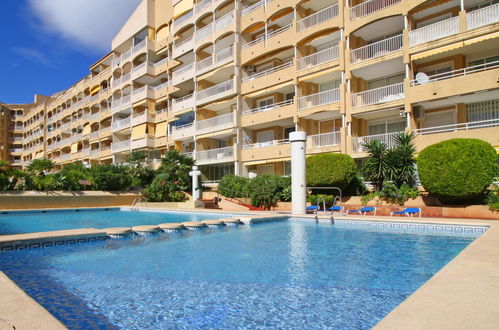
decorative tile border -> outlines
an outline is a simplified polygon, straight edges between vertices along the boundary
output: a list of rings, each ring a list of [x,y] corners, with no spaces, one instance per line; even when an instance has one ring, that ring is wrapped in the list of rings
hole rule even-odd
[[[0,211],[0,216],[5,215],[12,215],[35,214],[58,213],[78,212],[101,211],[115,211],[121,209],[118,207],[104,207],[100,208],[79,208],[57,209],[49,209],[27,210],[20,210],[4,211]]]
[[[470,225],[448,224],[423,223],[409,222],[374,221],[360,220],[355,220],[335,219],[334,224],[339,226],[346,225],[350,225],[368,228],[373,228],[387,230],[391,230],[399,232],[421,232],[447,234],[472,235],[478,236],[484,233],[489,228],[488,226]],[[290,217],[288,221],[298,221],[315,222],[314,218],[306,218]],[[319,223],[330,223],[330,221],[326,219],[319,219]]]
[[[108,239],[104,236],[97,236],[99,237],[75,238],[71,238],[67,239],[63,238],[51,241],[42,241],[38,242],[34,241],[30,242],[12,242],[12,244],[5,244],[0,247],[0,252],[12,251],[17,250],[22,250],[38,248],[43,248],[55,246],[65,245],[69,245],[101,241]]]

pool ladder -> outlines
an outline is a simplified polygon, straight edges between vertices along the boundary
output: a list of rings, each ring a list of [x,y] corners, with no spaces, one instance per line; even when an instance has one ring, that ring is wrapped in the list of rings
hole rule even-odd
[[[139,210],[139,206],[140,206],[143,200],[143,198],[142,197],[138,197],[134,199],[130,208],[131,211],[137,211]]]

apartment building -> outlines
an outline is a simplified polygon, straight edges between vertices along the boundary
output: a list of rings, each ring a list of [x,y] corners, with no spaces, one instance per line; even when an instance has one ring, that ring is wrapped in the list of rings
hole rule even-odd
[[[89,164],[124,162],[132,150],[146,150],[152,160],[158,160],[167,149],[175,149],[195,157],[205,182],[215,182],[228,173],[249,176],[265,173],[290,174],[290,154],[289,133],[295,130],[307,131],[307,154],[334,152],[347,153],[360,161],[367,156],[361,144],[376,138],[392,146],[396,132],[415,131],[418,151],[430,144],[450,138],[467,137],[481,138],[499,149],[499,1],[467,0],[241,0],[143,0],[112,42],[112,51],[90,67],[90,74],[68,89],[50,97],[38,97],[35,103],[25,107],[22,125],[23,149],[20,159],[25,165],[34,158],[49,157],[59,166],[79,160]]]
[[[10,164],[14,167],[21,168],[21,159],[23,152],[23,121],[24,107],[17,105],[6,105],[0,102],[0,159],[9,161]]]

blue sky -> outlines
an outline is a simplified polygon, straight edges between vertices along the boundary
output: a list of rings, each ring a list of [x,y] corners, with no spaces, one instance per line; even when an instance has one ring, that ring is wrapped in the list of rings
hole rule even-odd
[[[49,95],[67,88],[88,74],[90,65],[110,51],[112,39],[141,0],[1,0],[0,5],[0,40],[1,44],[0,59],[0,103],[31,103],[35,94]]]

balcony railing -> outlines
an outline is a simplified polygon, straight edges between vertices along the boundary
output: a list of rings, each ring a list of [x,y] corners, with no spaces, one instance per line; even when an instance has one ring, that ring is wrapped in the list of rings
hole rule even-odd
[[[194,106],[194,93],[175,99],[172,100],[172,112],[175,113],[184,110],[185,108],[189,108],[193,106]]]
[[[340,97],[339,92],[339,88],[328,90],[321,92],[305,96],[298,98],[298,110],[303,110],[315,107],[329,104],[333,103],[338,102]]]
[[[194,134],[194,122],[192,122],[179,126],[172,126],[170,132],[170,134],[173,140],[179,140],[177,139],[192,137]]]
[[[385,39],[359,48],[351,50],[351,63],[355,63],[372,58],[375,58],[393,52],[397,51],[402,49],[402,34],[396,36]]]
[[[89,155],[92,158],[98,158],[99,156],[100,149],[91,149]]]
[[[265,35],[262,35],[258,37],[257,38],[242,45],[242,49],[244,50],[245,49],[253,46],[259,43],[264,41],[265,39]]]
[[[197,121],[196,126],[196,130],[199,135],[204,133],[211,132],[223,129],[232,127],[234,123],[234,117],[233,113],[228,113],[223,115],[222,115],[203,120]]]
[[[124,107],[130,106],[131,104],[131,95],[129,94],[130,95],[126,95],[117,100],[114,100],[111,105],[111,110],[114,111],[115,111]]]
[[[268,111],[277,108],[293,104],[294,103],[294,99],[290,99],[288,100],[271,104],[251,109],[246,110],[242,112],[242,115],[248,115],[256,113]]]
[[[173,80],[174,80],[178,79],[181,75],[187,72],[188,72],[194,68],[194,63],[190,63],[186,65],[182,67],[181,67],[173,72],[172,75]]]
[[[488,70],[492,69],[499,68],[499,61],[495,61],[493,62],[485,63],[477,65],[455,70],[441,73],[428,76],[428,79],[423,81],[417,80],[418,79],[411,80],[411,86],[420,85],[433,82],[452,78],[469,75],[470,74]]]
[[[264,0],[260,0],[262,1],[259,1],[254,4],[243,9],[241,13],[242,16],[246,15],[252,12],[260,7],[262,7],[264,4]]]
[[[193,17],[193,11],[190,11],[190,12],[181,16],[177,19],[175,19],[173,23],[175,29],[181,26],[186,22]]]
[[[352,94],[352,107],[358,107],[376,104],[399,100],[404,98],[404,83],[398,83],[391,85],[385,86],[357,93]]]
[[[99,130],[95,130],[97,131],[94,131],[89,134],[89,138],[90,140],[94,140],[99,138]]]
[[[207,8],[212,4],[212,0],[203,0],[203,1],[196,3],[194,7],[194,11],[196,14],[204,12],[206,8]]]
[[[283,139],[279,140],[275,140],[262,142],[250,144],[244,144],[242,145],[242,149],[246,149],[263,148],[273,146],[281,145],[286,144],[290,144],[289,139]]]
[[[444,20],[410,31],[409,32],[409,42],[410,46],[414,46],[423,43],[449,36],[455,34],[459,33],[459,17],[457,16]]]
[[[141,51],[142,49],[146,47],[147,43],[147,39],[144,39],[132,48],[132,54],[135,54]]]
[[[297,32],[299,32],[322,23],[335,17],[338,16],[338,4],[333,4],[335,5],[330,6],[318,11],[317,12],[302,19],[297,22]]]
[[[211,35],[213,31],[213,23],[210,23],[204,27],[200,29],[195,32],[195,41],[198,42],[210,36],[212,36]]]
[[[355,20],[361,17],[371,14],[388,7],[397,4],[402,0],[369,0],[350,8],[350,19]]]
[[[190,42],[193,40],[193,36],[191,36],[181,41],[177,42],[174,43],[174,49],[177,49]]]
[[[73,154],[67,153],[65,154],[61,154],[60,158],[62,162],[63,161],[66,161],[71,159],[71,155]]]
[[[154,147],[154,135],[147,134],[146,136],[140,139],[131,141],[130,147],[132,150],[135,149],[149,147]]]
[[[206,89],[201,90],[197,92],[197,101],[205,101],[209,99],[214,99],[220,97],[222,97],[232,92],[234,88],[234,83],[233,79],[231,79]]]
[[[311,149],[324,148],[322,147],[336,146],[340,144],[340,137],[341,135],[339,130],[335,132],[324,133],[313,135],[311,135],[307,137],[307,148]]]
[[[216,33],[233,24],[234,24],[234,11],[233,11],[229,13],[216,20],[214,28],[215,32]]]
[[[220,148],[200,151],[196,152],[196,159],[198,162],[215,161],[220,161],[233,159],[234,155],[234,147],[223,147],[225,148]]]
[[[310,55],[308,55],[302,58],[298,59],[297,64],[297,69],[302,70],[317,66],[339,58],[339,46],[334,46],[329,48],[328,48]]]
[[[213,55],[202,60],[198,62],[196,62],[196,66],[197,74],[200,74],[207,71],[216,66],[220,64],[233,59],[233,47],[231,46],[219,52],[218,52]]]
[[[131,124],[131,119],[132,118],[128,117],[127,118],[119,120],[113,121],[112,126],[112,131],[117,131],[121,130],[125,128],[129,128]]]
[[[499,20],[499,3],[489,6],[470,12],[466,14],[467,28],[469,29],[473,29],[493,23],[498,22]]]
[[[243,83],[251,81],[255,79],[269,75],[273,73],[284,69],[292,66],[294,61],[290,61],[285,63],[266,70],[261,72],[256,73],[248,76],[242,79]]]
[[[124,140],[126,141],[113,142],[112,145],[112,151],[113,153],[128,150],[130,149],[130,141],[128,140]]]
[[[272,31],[267,33],[267,39],[269,39],[282,33],[286,31],[291,29],[293,25],[294,24],[290,23],[289,24],[279,28],[280,29],[274,30]]]
[[[147,112],[149,111],[145,111],[139,114],[134,114],[132,117],[131,124],[132,126],[140,124],[147,122],[152,122],[154,121],[152,116]]]
[[[437,126],[425,128],[417,129],[413,131],[417,135],[422,135],[440,133],[453,132],[457,131],[478,129],[482,128],[495,127],[499,127],[499,118],[494,119],[478,121],[462,123],[447,125]]]
[[[368,143],[374,141],[374,140],[378,140],[387,145],[387,147],[392,147],[396,145],[396,135],[400,134],[402,132],[391,132],[393,133],[389,133],[374,135],[364,136],[358,137],[354,137],[352,138],[353,146],[353,151],[356,152],[365,152],[366,150],[363,145],[364,143]]]

